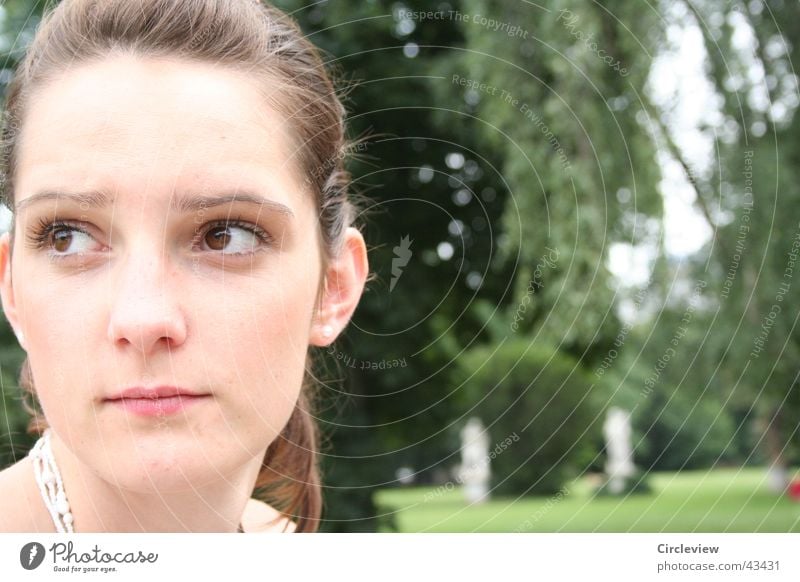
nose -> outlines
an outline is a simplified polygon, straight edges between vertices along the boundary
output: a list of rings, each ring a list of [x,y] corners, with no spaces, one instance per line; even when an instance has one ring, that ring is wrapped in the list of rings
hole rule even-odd
[[[178,294],[177,283],[170,280],[165,262],[157,256],[159,253],[147,255],[140,253],[138,260],[129,255],[116,269],[108,331],[109,338],[115,346],[129,346],[147,356],[154,354],[160,349],[171,350],[185,342],[187,330],[186,321],[177,299]]]

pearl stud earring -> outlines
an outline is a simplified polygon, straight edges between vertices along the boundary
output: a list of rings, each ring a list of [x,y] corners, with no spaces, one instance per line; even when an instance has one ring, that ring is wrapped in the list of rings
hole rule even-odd
[[[323,337],[328,338],[332,337],[334,331],[332,326],[330,325],[325,325],[322,329],[322,333]]]

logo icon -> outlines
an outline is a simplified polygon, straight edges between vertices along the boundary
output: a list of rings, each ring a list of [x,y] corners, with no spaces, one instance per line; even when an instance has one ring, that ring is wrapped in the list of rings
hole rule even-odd
[[[44,546],[42,544],[35,542],[30,542],[23,546],[20,552],[20,562],[23,568],[27,570],[33,570],[40,566],[44,559],[46,554]]]
[[[390,282],[390,292],[392,292],[403,272],[403,268],[407,265],[413,254],[410,248],[412,242],[408,234],[407,236],[402,237],[398,246],[393,247],[393,251],[395,256],[392,261],[392,278]]]

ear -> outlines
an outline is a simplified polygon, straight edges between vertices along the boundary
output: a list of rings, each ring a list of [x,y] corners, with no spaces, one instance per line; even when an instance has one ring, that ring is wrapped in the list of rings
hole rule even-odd
[[[21,346],[25,349],[24,338],[19,322],[16,304],[13,289],[11,282],[11,265],[10,232],[4,232],[0,238],[0,298],[2,302],[3,311],[13,330]]]
[[[312,345],[323,347],[331,344],[347,325],[357,306],[362,295],[369,270],[366,245],[362,235],[356,228],[350,227],[345,231],[345,239],[339,254],[331,259],[324,273],[324,279],[317,309],[317,316],[313,322],[309,340]]]

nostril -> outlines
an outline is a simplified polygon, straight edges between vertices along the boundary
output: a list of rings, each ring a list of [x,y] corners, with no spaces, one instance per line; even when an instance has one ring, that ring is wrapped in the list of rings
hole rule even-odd
[[[174,349],[185,341],[186,335],[186,324],[179,311],[159,315],[151,312],[149,321],[141,321],[144,318],[130,317],[126,320],[119,316],[110,322],[108,331],[110,341],[119,347],[129,347],[145,354],[161,349],[166,350]]]

